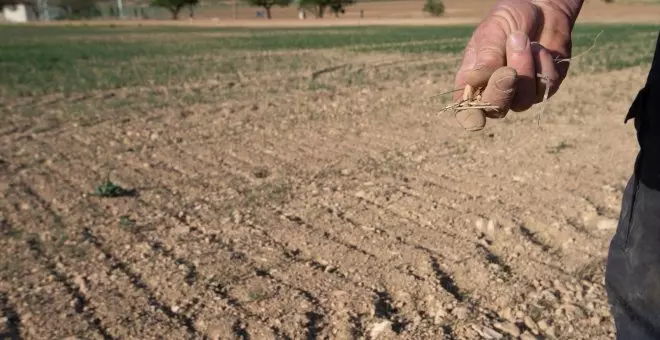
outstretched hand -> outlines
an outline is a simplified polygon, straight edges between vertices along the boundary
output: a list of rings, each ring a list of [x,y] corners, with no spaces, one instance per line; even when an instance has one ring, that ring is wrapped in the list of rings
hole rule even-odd
[[[457,111],[456,118],[460,125],[468,130],[474,131],[483,129],[486,123],[486,118],[504,118],[509,111],[519,112],[527,110],[543,100],[547,84],[549,84],[548,97],[554,95],[567,74],[569,63],[559,63],[555,60],[570,58],[572,49],[571,34],[573,26],[582,6],[582,0],[500,0],[476,29],[465,49],[462,62],[455,79],[455,88],[462,89],[468,85],[476,89],[483,89],[481,100],[493,108],[473,108]],[[463,91],[455,93],[454,101],[463,99]],[[546,79],[540,79],[539,74],[544,75]]]

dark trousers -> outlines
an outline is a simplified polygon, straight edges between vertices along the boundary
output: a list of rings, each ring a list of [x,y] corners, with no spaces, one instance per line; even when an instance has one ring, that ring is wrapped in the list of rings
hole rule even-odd
[[[617,339],[624,340],[643,340],[660,339],[660,36],[659,36],[652,67],[646,84],[639,92],[630,108],[626,120],[633,119],[640,148],[634,167],[634,171],[624,192],[618,227],[611,241],[607,261],[605,282],[612,313],[616,327]]]

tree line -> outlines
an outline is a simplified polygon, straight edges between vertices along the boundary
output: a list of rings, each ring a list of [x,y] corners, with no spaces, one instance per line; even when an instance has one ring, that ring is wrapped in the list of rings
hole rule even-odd
[[[0,0],[0,7],[22,4],[31,9],[38,19],[42,15],[41,8],[44,4],[60,9],[60,16],[52,19],[79,19],[101,17],[102,13],[98,5],[103,2],[111,4],[110,16],[119,16],[117,8],[113,6],[117,0]],[[355,4],[358,0],[238,0],[250,6],[263,8],[268,19],[272,19],[272,7],[296,7],[300,11],[304,11],[318,18],[322,18],[329,12],[336,16],[344,14],[346,7]],[[200,0],[148,0],[150,6],[164,8],[169,12],[172,19],[177,20],[183,9],[188,8],[190,17],[194,17],[194,8],[199,5]],[[433,16],[443,15],[445,9],[442,0],[426,0],[422,10]],[[144,9],[140,9],[140,15],[146,17]],[[137,9],[135,15],[138,16]]]
[[[34,13],[38,19],[42,14],[40,7],[47,3],[49,7],[58,8],[62,14],[59,19],[77,19],[97,17],[102,16],[99,4],[104,2],[111,4],[110,10],[112,15],[118,14],[116,8],[111,6],[115,4],[115,0],[0,0],[0,8],[8,6],[24,5]],[[272,18],[271,11],[273,7],[284,7],[295,6],[300,9],[308,11],[317,17],[322,18],[328,11],[337,16],[344,13],[345,7],[356,3],[357,0],[238,0],[250,6],[263,8],[268,19]],[[172,19],[178,19],[180,14],[185,8],[189,9],[190,16],[194,16],[194,8],[199,5],[200,0],[149,0],[149,5],[165,9],[169,12]]]

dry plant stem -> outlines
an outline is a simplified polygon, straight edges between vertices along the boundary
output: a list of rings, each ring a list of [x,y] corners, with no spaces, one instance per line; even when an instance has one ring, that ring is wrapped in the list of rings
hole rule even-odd
[[[537,76],[545,86],[543,99],[541,103],[541,109],[537,115],[537,125],[540,126],[541,118],[545,111],[546,105],[549,95],[550,88],[552,85],[550,79],[548,75],[542,73],[538,73]],[[596,45],[598,37],[605,31],[601,30],[596,36],[592,44],[588,49],[577,55],[571,58],[562,58],[564,59],[555,58],[555,63],[559,64],[563,62],[569,62],[582,56],[585,55],[593,49]]]
[[[481,92],[483,91],[482,87],[476,90],[470,85],[466,85],[463,89],[463,95],[462,100],[456,103],[450,105],[442,109],[441,112],[452,109],[455,111],[459,111],[471,109],[493,110],[497,110],[499,108],[486,102],[481,101]]]
[[[442,96],[448,94],[450,94],[461,91],[464,91],[464,88],[458,88],[460,89],[455,89],[444,92],[433,96],[430,98],[434,98]]]
[[[548,76],[544,74],[537,74],[537,75],[541,80],[541,82],[545,85],[545,89],[542,103],[541,104],[541,109],[537,115],[537,126],[540,126],[541,117],[545,111],[546,103],[548,99],[550,87],[551,85],[550,81],[549,76]]]

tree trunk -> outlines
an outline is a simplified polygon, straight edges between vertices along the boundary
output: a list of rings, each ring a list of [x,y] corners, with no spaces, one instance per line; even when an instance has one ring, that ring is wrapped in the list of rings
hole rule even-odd
[[[178,18],[179,13],[181,9],[181,7],[179,6],[175,6],[177,7],[167,8],[170,10],[171,14],[171,19],[173,20],[177,20]]]
[[[193,4],[189,4],[189,16],[191,19],[194,18],[194,6]]]
[[[325,5],[319,5],[318,12],[318,18],[323,18],[324,13],[325,9]]]
[[[268,19],[270,20],[272,17],[271,11],[271,7],[269,6],[265,6],[267,7],[264,7],[266,11],[267,20]]]

